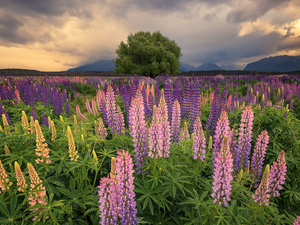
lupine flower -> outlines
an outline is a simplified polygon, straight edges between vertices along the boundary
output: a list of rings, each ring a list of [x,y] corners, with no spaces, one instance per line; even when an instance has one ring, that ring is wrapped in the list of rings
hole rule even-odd
[[[67,130],[67,134],[69,145],[69,151],[70,155],[69,156],[72,162],[73,161],[77,161],[77,160],[79,157],[80,156],[76,153],[79,153],[74,149],[76,148],[73,137],[72,132],[69,126]]]
[[[168,116],[168,110],[164,95],[164,91],[162,88],[161,93],[160,101],[157,108],[157,113],[159,121],[161,121],[162,113],[164,110]]]
[[[180,106],[178,100],[176,99],[173,105],[172,116],[171,132],[172,142],[179,142],[180,127],[181,115]]]
[[[121,221],[120,219],[121,224],[128,224],[133,225],[138,223],[138,220],[136,216],[137,212],[136,205],[134,198],[135,197],[133,181],[134,181],[133,173],[134,173],[132,160],[130,156],[127,151],[120,151],[119,149],[116,159],[116,168],[117,190],[117,199]]]
[[[7,177],[6,171],[5,170],[2,164],[1,160],[0,159],[0,188],[3,192],[4,191],[7,189],[11,189],[9,188],[12,184],[12,181],[11,183]],[[0,195],[1,193],[1,190],[0,191]]]
[[[22,172],[18,163],[19,162],[15,162],[14,164],[16,176],[17,179],[18,191],[23,192],[27,189],[28,185],[27,186],[26,181]]]
[[[46,195],[46,191],[41,184],[42,182],[42,180],[40,180],[38,175],[35,169],[30,162],[29,164],[28,162],[27,166],[30,177],[31,183],[30,188],[31,186],[31,192],[29,198],[28,198],[30,206],[33,206],[37,204],[41,204],[46,206],[46,202],[44,198]],[[38,210],[38,208],[34,208],[34,209],[29,210],[33,212],[34,212]],[[33,217],[33,221],[35,221],[36,220],[38,216]],[[38,214],[40,214],[44,211],[42,211]],[[49,218],[47,215],[47,219]],[[36,186],[39,185],[38,187]]]
[[[162,132],[162,157],[169,157],[170,151],[169,152],[170,147],[171,135],[170,129],[170,125],[167,116],[166,111],[163,111],[162,114],[161,126]]]
[[[31,134],[34,134],[35,132],[35,124],[34,119],[31,115],[30,120],[30,130]]]
[[[300,216],[297,216],[297,220],[294,221],[293,225],[300,225]]]
[[[89,114],[93,114],[92,109],[91,111],[90,104],[88,98],[86,98],[86,107],[87,111]]]
[[[5,154],[10,154],[10,151],[7,145],[5,145]]]
[[[131,102],[131,106],[129,110],[129,115],[130,119],[129,122],[130,134],[133,138],[134,146],[135,158],[137,173],[138,175],[142,173],[141,166],[145,166],[145,158],[147,155],[146,129],[146,124],[144,112],[144,108],[143,99],[140,90],[138,89],[136,96],[136,98],[132,101]]]
[[[115,97],[114,92],[110,84],[109,84],[107,89],[106,96],[106,103],[105,101],[106,106],[106,110],[107,122],[109,127],[112,127],[111,132],[114,133],[115,126],[115,122],[114,117],[115,119],[116,108]]]
[[[40,161],[41,163],[45,162],[47,164],[51,163],[51,160],[47,159],[50,157],[49,154],[49,149],[46,147],[48,146],[46,142],[45,144],[45,139],[40,127],[39,123],[36,119],[35,123],[36,137],[36,147],[37,145],[36,151],[36,155],[42,157],[41,159],[39,158],[35,160],[38,165]]]
[[[42,118],[42,125],[46,126],[46,127],[50,126],[48,124],[48,119],[45,113]]]
[[[181,129],[180,138],[180,142],[187,141],[191,140],[190,139],[190,136],[188,131],[187,124],[188,123],[184,122],[184,127],[185,128]]]
[[[32,108],[31,107],[31,112],[30,113],[34,120],[34,121],[38,119],[37,116],[37,115],[34,109]]]
[[[254,114],[252,110],[251,105],[248,105],[241,115],[241,122],[239,130],[239,136],[237,148],[235,150],[235,170],[237,171],[248,167],[248,162],[251,148],[252,134],[253,124]]]
[[[162,157],[162,133],[162,125],[159,120],[158,117],[156,106],[154,104],[153,109],[153,118],[149,129],[148,140],[149,141],[148,145],[149,149],[148,156],[152,158]]]
[[[50,140],[54,141],[56,137],[56,130],[55,125],[53,121],[51,121],[51,125],[52,139]]]
[[[287,169],[287,168],[284,155],[285,152],[282,150],[280,153],[278,158],[276,162],[273,162],[273,164],[271,167],[269,177],[269,182],[270,196],[276,197],[280,196],[280,194],[278,190],[282,190],[283,189],[282,185],[284,184],[285,177]]]
[[[233,162],[232,155],[229,149],[229,139],[227,135],[224,138],[224,140],[220,150],[217,155],[215,159],[215,163],[213,177],[214,180],[212,190],[213,188],[213,192],[211,195],[214,199],[213,203],[217,203],[220,207],[223,201],[224,206],[228,206],[227,202],[231,200],[230,197],[232,187],[231,182],[233,178],[232,176],[233,168]]]
[[[219,106],[220,96],[219,98],[220,90],[220,86],[218,85],[215,90],[214,92],[214,96],[210,111],[209,116],[206,123],[206,131],[208,135],[208,136],[213,135],[214,135],[216,122],[218,120],[219,114]]]
[[[76,108],[76,112],[79,117],[84,120],[88,120],[87,119],[80,111],[80,109],[77,103]]]
[[[97,109],[95,100],[92,98],[92,109],[95,116],[98,116],[99,112],[98,114],[98,109]]]
[[[230,132],[228,116],[225,110],[226,109],[223,109],[219,118],[217,122],[214,139],[213,142],[214,142],[213,147],[213,151],[212,149],[213,155],[213,167],[214,169],[215,161],[216,156],[217,158],[218,153],[220,150],[224,140],[225,135],[226,137],[227,135],[229,140],[229,130]],[[229,141],[230,143],[230,140]]]
[[[48,127],[50,131],[51,129],[51,119],[49,115],[48,117]]]
[[[263,177],[260,184],[258,188],[256,189],[255,194],[252,195],[252,197],[254,200],[254,202],[259,202],[259,205],[263,204],[262,203],[266,205],[269,205],[269,200],[270,196],[269,191],[269,163],[266,167],[264,172]]]
[[[125,134],[125,126],[124,117],[121,110],[119,105],[117,105],[117,110],[115,116],[115,122],[117,133],[118,134],[123,133],[121,134]]]
[[[105,139],[108,134],[106,128],[103,123],[102,117],[100,117],[98,118],[99,124],[98,123],[99,132],[99,136],[103,139]]]
[[[194,137],[193,142],[193,159],[195,160],[199,159],[203,162],[204,162],[206,150],[205,151],[206,146],[206,142],[200,117],[200,112],[197,117],[194,125],[194,129],[193,133]]]
[[[269,141],[269,136],[266,130],[264,130],[261,135],[258,135],[258,139],[257,139],[254,151],[252,158],[251,165],[251,176],[254,182],[255,187],[257,187],[261,174],[263,166],[263,162],[265,158],[266,151]]]
[[[116,180],[117,182],[116,177],[116,159],[117,158],[113,157],[111,159],[111,167],[110,178],[112,178],[113,179],[115,184],[116,184]]]
[[[30,130],[27,117],[24,111],[22,111],[22,118],[21,116],[22,125],[24,129],[25,133],[28,133],[29,130],[30,132]]]
[[[98,194],[100,196],[99,203],[100,203],[99,207],[100,213],[100,217],[101,219],[100,224],[105,225],[117,225],[118,215],[119,210],[117,208],[117,199],[116,186],[114,183],[113,179],[108,177],[102,177],[100,181],[99,189]]]

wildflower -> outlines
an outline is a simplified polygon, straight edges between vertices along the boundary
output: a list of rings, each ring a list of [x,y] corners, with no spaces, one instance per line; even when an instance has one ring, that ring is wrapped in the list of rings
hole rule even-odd
[[[27,189],[28,185],[27,185],[23,174],[18,163],[19,162],[15,162],[14,167],[15,167],[15,171],[17,180],[17,185],[19,186],[18,191],[23,192]]]
[[[241,122],[239,130],[239,134],[238,145],[236,146],[235,153],[235,170],[237,171],[248,167],[248,162],[251,148],[252,134],[253,124],[254,114],[250,105],[249,104],[243,112],[241,118]]]
[[[111,159],[111,166],[110,179],[111,177],[114,181],[115,184],[116,182],[116,159],[117,158],[113,157]]]
[[[99,112],[98,114],[98,111],[95,100],[92,98],[92,109],[95,116],[98,116]]]
[[[5,145],[5,154],[10,154],[10,151],[7,145]]]
[[[283,189],[282,185],[284,184],[285,177],[287,169],[287,168],[284,155],[285,151],[284,153],[283,149],[280,153],[278,158],[276,162],[273,162],[273,165],[271,166],[269,178],[270,182],[269,183],[270,192],[270,196],[276,197],[280,196],[280,194],[278,190],[282,190]]]
[[[160,122],[159,121],[156,107],[154,104],[153,111],[153,117],[149,130],[148,141],[149,139],[149,149],[148,156],[152,158],[162,157],[162,126]]]
[[[22,111],[21,122],[22,120],[22,125],[24,129],[24,130],[26,134],[29,130],[30,132],[30,130],[27,117],[24,111]]]
[[[180,106],[178,100],[176,99],[173,105],[172,115],[171,132],[172,142],[179,142],[180,127],[181,115]]]
[[[161,149],[162,147],[162,157],[169,157],[170,151],[169,152],[170,146],[171,136],[170,127],[169,120],[168,122],[166,111],[163,111],[162,114],[161,127],[162,141],[161,145],[162,143]]]
[[[86,98],[86,107],[87,111],[89,114],[93,114],[92,109],[91,111],[90,104],[88,98]]]
[[[164,91],[162,88],[161,93],[160,101],[157,108],[157,113],[159,120],[160,121],[161,121],[162,113],[164,110],[168,116],[168,110],[164,95]]]
[[[137,92],[135,99],[131,102],[131,106],[129,110],[129,124],[130,134],[133,138],[134,146],[136,168],[137,170],[137,174],[141,174],[142,173],[141,166],[145,166],[145,159],[147,155],[147,151],[146,130],[146,124],[144,112],[144,108],[143,99],[139,88]]]
[[[54,141],[56,137],[56,130],[55,125],[53,121],[51,121],[51,125],[52,139],[50,140]]]
[[[103,139],[105,139],[108,134],[107,133],[106,128],[103,123],[102,117],[99,117],[98,120],[98,130],[99,128],[98,132],[99,136]]]
[[[77,153],[79,153],[74,149],[76,148],[73,137],[72,132],[69,126],[67,129],[67,134],[69,145],[69,151],[70,155],[69,156],[72,162],[73,161],[77,161],[77,160],[79,157]]]
[[[213,193],[210,195],[214,198],[213,202],[218,204],[218,206],[221,206],[222,200],[223,202],[224,206],[229,206],[227,202],[231,200],[230,197],[232,185],[230,184],[233,178],[232,176],[233,168],[233,162],[232,155],[229,149],[229,139],[227,135],[224,138],[224,140],[222,145],[220,151],[218,151],[215,161],[213,177],[214,181],[213,182]]]
[[[33,134],[35,133],[35,123],[33,118],[31,115],[30,120],[30,133]]]
[[[259,205],[263,204],[262,203],[266,205],[269,205],[269,196],[270,198],[269,191],[269,164],[268,164],[265,169],[263,176],[263,177],[260,184],[258,188],[256,189],[255,194],[252,195],[252,197],[254,200],[254,202],[259,202]]]
[[[46,191],[43,187],[41,183],[42,183],[42,180],[40,180],[38,175],[35,169],[30,162],[29,164],[28,162],[27,166],[30,177],[31,183],[30,188],[31,186],[31,192],[29,198],[28,198],[30,206],[33,206],[37,204],[41,204],[46,206],[46,202],[44,198],[46,195]],[[38,210],[38,208],[34,208],[34,209],[29,210],[33,212],[34,212]],[[38,216],[33,217],[33,221],[35,221],[36,220]],[[42,211],[38,214],[40,214],[44,211]],[[48,215],[47,218],[49,218]]]
[[[2,114],[2,118],[4,129],[7,129],[5,128],[9,127],[9,123],[8,122],[5,114]],[[5,131],[6,135],[9,135],[10,133],[10,131],[6,130],[8,131]]]
[[[119,149],[116,159],[116,169],[117,191],[117,199],[121,221],[120,219],[121,224],[128,224],[133,225],[138,223],[138,220],[136,216],[137,212],[136,205],[134,198],[135,197],[133,181],[134,181],[133,172],[134,174],[132,159],[126,150],[120,151]]]
[[[263,166],[263,162],[265,157],[267,146],[269,142],[269,138],[268,134],[266,130],[262,131],[262,134],[258,135],[258,139],[257,139],[254,151],[252,158],[251,165],[251,176],[254,181],[255,186],[257,186],[259,181]]]
[[[42,159],[39,159],[39,158],[35,160],[38,165],[39,163],[40,162],[48,164],[52,162],[47,158],[51,157],[49,155],[49,149],[46,147],[48,146],[46,142],[45,144],[45,139],[40,127],[39,123],[36,119],[35,123],[36,137],[36,147],[37,145],[36,151],[36,155],[38,156],[42,156]]]
[[[125,134],[125,128],[124,117],[121,110],[119,105],[117,105],[117,110],[115,116],[115,123],[116,127],[115,127],[117,131],[117,134]]]
[[[297,216],[297,220],[294,221],[293,225],[300,225],[300,216]]]
[[[188,123],[184,122],[184,128],[181,129],[180,138],[180,142],[182,143],[184,141],[188,141],[190,140],[190,136],[187,128],[187,124]]]
[[[83,120],[87,120],[87,118],[82,114],[78,105],[77,103],[76,108],[76,112],[79,117]]]
[[[109,127],[112,127],[111,132],[114,133],[115,125],[115,121],[114,119],[116,111],[115,95],[113,90],[110,84],[109,84],[107,89],[106,98],[106,112],[107,122]]]
[[[193,136],[194,134],[193,145],[193,159],[195,160],[199,159],[203,162],[204,162],[206,150],[205,151],[206,143],[205,137],[204,135],[203,128],[201,122],[200,116],[198,113],[194,126]]]
[[[3,192],[4,191],[7,189],[11,189],[8,187],[12,185],[12,184],[7,177],[6,171],[5,170],[2,164],[1,159],[0,162],[0,190],[1,188]],[[0,192],[1,194],[1,189]]]

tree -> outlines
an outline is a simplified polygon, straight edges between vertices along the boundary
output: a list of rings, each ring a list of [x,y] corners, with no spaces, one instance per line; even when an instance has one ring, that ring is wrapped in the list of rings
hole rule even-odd
[[[153,33],[140,31],[134,34],[135,35],[129,34],[126,45],[122,40],[116,52],[119,56],[115,59],[113,61],[116,67],[114,73],[131,74],[142,74],[149,77],[154,78],[159,75],[168,73],[169,74],[174,74],[181,73],[179,69],[180,63],[179,58],[182,56],[181,49],[175,42],[166,37],[162,36],[159,31]]]
[[[258,75],[258,70],[254,69],[256,70],[252,70],[249,72],[253,75]]]

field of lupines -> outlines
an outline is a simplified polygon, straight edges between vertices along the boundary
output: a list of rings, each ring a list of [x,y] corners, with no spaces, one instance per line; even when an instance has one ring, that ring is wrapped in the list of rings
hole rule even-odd
[[[219,75],[215,77],[159,77],[154,80],[142,78],[106,79],[95,77],[86,78],[74,77],[2,77],[0,81],[0,113],[2,117],[0,131],[0,224],[186,224],[300,224],[300,76],[225,76]]]

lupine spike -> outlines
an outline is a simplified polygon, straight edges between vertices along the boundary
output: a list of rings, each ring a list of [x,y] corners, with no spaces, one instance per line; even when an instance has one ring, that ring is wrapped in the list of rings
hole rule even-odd
[[[12,181],[11,183],[7,177],[7,175],[2,163],[0,159],[0,193],[1,195],[1,190],[4,191],[11,188],[8,188],[12,185]]]
[[[10,154],[10,151],[7,145],[5,145],[5,154]]]
[[[194,136],[193,145],[193,159],[196,160],[198,159],[204,162],[206,150],[205,151],[206,146],[206,142],[202,125],[199,113],[198,115],[194,125],[193,138]]]
[[[36,155],[42,157],[41,159],[39,158],[35,160],[38,165],[39,163],[40,162],[44,162],[47,164],[51,163],[51,160],[49,160],[49,149],[46,147],[48,146],[46,142],[45,144],[45,139],[40,127],[39,123],[36,119],[35,123],[36,137],[36,147],[37,145],[36,151]]]
[[[73,161],[77,161],[77,160],[79,157],[80,156],[76,153],[79,153],[75,150],[76,148],[72,133],[71,129],[70,128],[69,126],[67,129],[67,134],[69,145],[69,151],[70,155],[69,156],[72,162]]]
[[[50,140],[54,141],[56,138],[56,129],[55,125],[53,121],[51,121],[51,125],[52,139]]]
[[[17,184],[19,188],[18,189],[19,192],[23,192],[27,189],[28,185],[27,186],[26,181],[19,165],[18,162],[15,161],[14,166],[17,180]]]
[[[258,188],[256,189],[255,194],[252,195],[252,197],[254,200],[254,202],[259,202],[259,205],[263,204],[262,203],[266,205],[269,205],[269,200],[270,196],[269,191],[269,173],[270,169],[269,164],[268,164],[265,169],[263,176],[263,177],[260,184]]]

